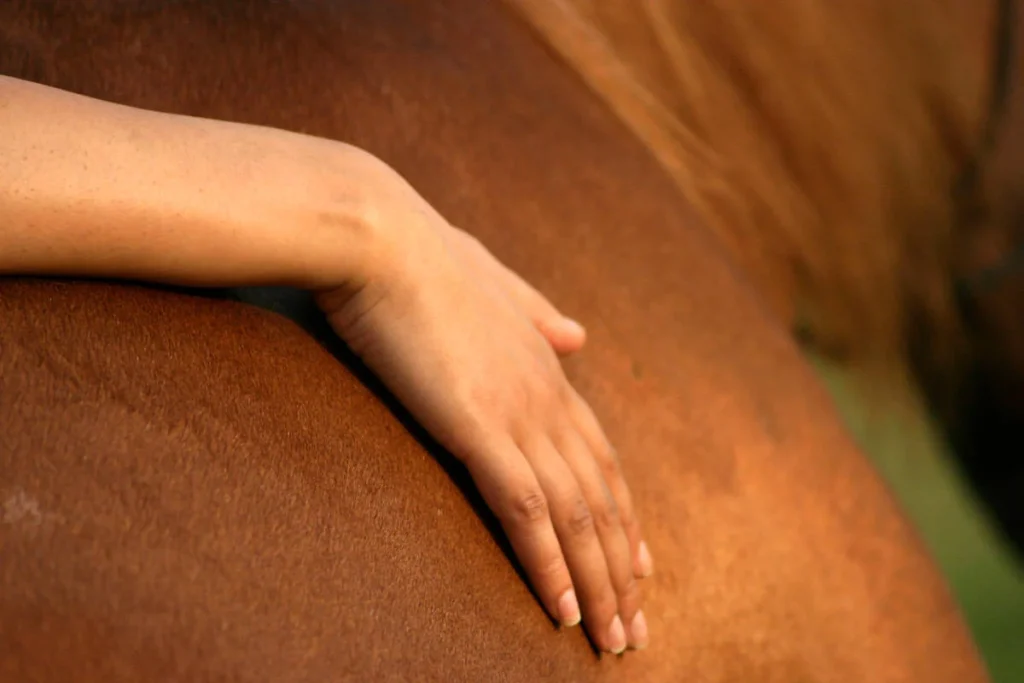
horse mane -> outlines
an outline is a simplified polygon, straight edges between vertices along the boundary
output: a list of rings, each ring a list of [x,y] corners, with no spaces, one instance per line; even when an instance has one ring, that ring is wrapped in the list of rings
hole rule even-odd
[[[972,152],[984,112],[984,54],[964,43],[970,32],[955,20],[965,9],[924,0],[844,2],[779,1],[771,3],[667,0],[511,0],[524,17],[642,139],[753,280],[774,310],[818,352],[834,359],[878,370],[905,369],[913,335],[927,336],[928,365],[950,373],[962,334],[955,306],[953,273],[959,235],[953,187]]]

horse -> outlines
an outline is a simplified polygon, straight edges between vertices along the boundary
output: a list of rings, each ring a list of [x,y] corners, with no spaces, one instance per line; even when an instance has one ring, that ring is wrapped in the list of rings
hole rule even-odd
[[[1024,184],[1024,52],[1019,49],[1024,20],[1014,0],[969,4],[958,2],[832,3],[785,0],[780,4],[653,0],[646,2],[571,0],[517,0],[517,10],[646,144],[767,298],[770,305],[810,352],[850,369],[865,400],[881,409],[906,410],[907,383],[937,418],[962,467],[1020,553],[1024,553],[1024,464],[1019,457],[1024,429],[1024,230],[1024,208],[1017,199]]]
[[[645,587],[652,647],[620,657],[598,657],[580,629],[556,630],[517,572],[506,543],[465,475],[410,419],[323,326],[303,293],[278,290],[199,292],[132,283],[9,277],[0,282],[0,673],[5,680],[108,682],[133,680],[676,681],[982,682],[987,676],[947,588],[898,506],[847,434],[816,377],[769,301],[643,144],[510,6],[471,0],[351,0],[164,2],[10,0],[0,6],[0,73],[134,106],[274,126],[349,142],[367,149],[401,172],[437,208],[587,325],[591,340],[566,369],[617,445],[658,568]]]
[[[959,260],[958,303],[973,349],[963,372],[962,396],[947,409],[947,431],[951,435],[965,473],[983,495],[1019,554],[1024,558],[1024,465],[1021,461],[1021,435],[1024,424],[1024,289],[1024,208],[1019,199],[1024,170],[1024,89],[1021,84],[1024,67],[1024,50],[1019,49],[1024,18],[1019,13],[1014,23],[1015,49],[1003,57],[1010,84],[996,90],[994,101],[1001,106],[1002,119],[989,134],[998,144],[992,145],[985,168],[978,171],[979,195],[984,200]]]

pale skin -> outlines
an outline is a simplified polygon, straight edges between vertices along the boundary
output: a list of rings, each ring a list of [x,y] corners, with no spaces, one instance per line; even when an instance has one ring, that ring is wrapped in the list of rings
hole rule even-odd
[[[364,151],[345,144],[268,128],[157,113],[116,105],[0,76],[0,274],[103,276],[197,286],[284,285],[312,290],[333,327],[434,437],[466,465],[483,496],[498,517],[545,608],[561,625],[572,626],[583,620],[598,647],[613,653],[649,644],[637,580],[652,573],[652,565],[617,458],[592,410],[567,381],[556,355],[576,352],[585,342],[585,332],[466,233],[448,223],[393,170]]]

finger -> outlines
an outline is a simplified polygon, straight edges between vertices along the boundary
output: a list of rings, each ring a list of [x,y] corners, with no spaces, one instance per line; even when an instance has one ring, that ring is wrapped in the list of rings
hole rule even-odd
[[[547,497],[531,466],[515,444],[510,441],[507,445],[489,449],[488,456],[469,459],[466,464],[470,474],[488,505],[498,518],[535,591],[550,615],[563,626],[574,626],[581,621],[581,611],[568,566],[552,523]]]
[[[495,264],[501,271],[507,292],[518,304],[557,353],[564,355],[575,352],[582,348],[586,341],[586,330],[581,324],[564,315],[545,297],[517,274],[496,260]]]
[[[599,648],[617,654],[622,652],[628,645],[627,635],[619,611],[619,598],[609,572],[607,555],[598,535],[594,516],[570,466],[551,442],[545,439],[523,448],[549,501],[552,520],[570,570],[588,631]]]
[[[605,434],[591,408],[576,391],[571,391],[569,411],[574,422],[586,441],[599,464],[606,483],[618,506],[621,523],[627,535],[632,553],[634,575],[638,578],[648,578],[653,572],[653,561],[647,545],[643,540],[639,521],[629,488],[622,473],[620,461],[614,448]]]
[[[633,556],[628,538],[622,525],[618,506],[605,481],[601,467],[582,436],[570,423],[556,438],[557,447],[571,469],[593,515],[594,527],[605,555],[610,578],[617,597],[618,609],[630,646],[641,649],[648,645],[648,637],[646,619],[640,608],[640,591],[633,569]]]
[[[563,315],[541,294],[517,274],[501,262],[475,238],[461,230],[453,228],[451,234],[453,242],[459,250],[476,268],[492,275],[497,279],[502,289],[520,308],[530,319],[558,354],[568,354],[580,350],[586,341],[586,330],[577,322]]]

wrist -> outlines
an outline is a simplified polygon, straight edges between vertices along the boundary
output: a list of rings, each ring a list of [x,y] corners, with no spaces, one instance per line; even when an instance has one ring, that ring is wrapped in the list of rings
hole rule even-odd
[[[402,176],[380,159],[365,151],[350,145],[313,138],[306,138],[322,148],[325,155],[312,164],[307,161],[312,177],[305,185],[312,189],[311,244],[316,245],[317,267],[305,271],[317,276],[304,286],[322,290],[334,288],[358,289],[371,282],[398,284],[420,270],[417,264],[431,260],[444,239],[437,226],[449,226]]]
[[[294,285],[308,289],[357,288],[378,277],[387,266],[395,240],[395,222],[387,217],[393,212],[393,171],[373,155],[351,145],[276,130],[286,138],[282,167],[292,169],[285,174],[293,181],[286,185],[275,185],[286,217],[280,219],[299,227],[300,248],[295,249],[296,258],[289,265]]]
[[[395,173],[373,155],[350,145],[277,129],[202,120],[212,141],[221,146],[218,175],[224,178],[217,193],[205,192],[208,201],[203,210],[215,222],[244,236],[248,259],[261,274],[260,281],[232,284],[276,284],[314,290],[360,286],[385,270],[394,242],[393,193]]]

